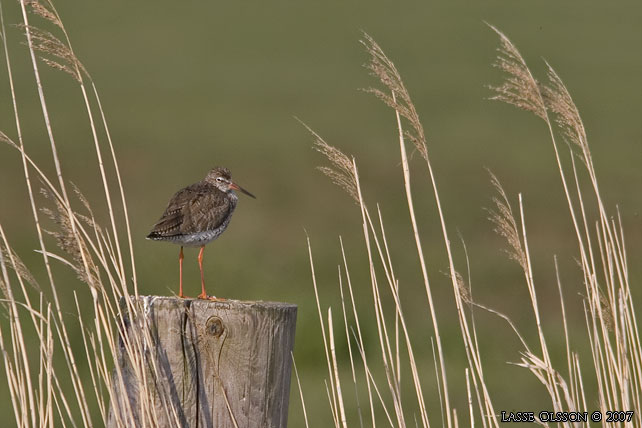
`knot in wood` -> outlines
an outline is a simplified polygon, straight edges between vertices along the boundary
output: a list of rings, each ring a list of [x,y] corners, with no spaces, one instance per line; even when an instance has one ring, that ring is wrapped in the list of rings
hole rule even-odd
[[[224,330],[224,326],[223,322],[220,318],[216,316],[211,316],[206,322],[205,329],[206,333],[217,338],[218,338],[223,334]]]

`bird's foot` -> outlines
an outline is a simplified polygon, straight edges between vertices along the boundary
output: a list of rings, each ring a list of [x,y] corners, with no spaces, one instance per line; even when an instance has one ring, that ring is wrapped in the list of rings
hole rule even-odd
[[[210,296],[204,293],[202,293],[197,296],[198,299],[214,301],[226,301],[227,299],[214,296]]]

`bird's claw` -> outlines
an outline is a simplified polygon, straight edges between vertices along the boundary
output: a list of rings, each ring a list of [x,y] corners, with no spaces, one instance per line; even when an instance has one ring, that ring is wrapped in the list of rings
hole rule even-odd
[[[219,301],[219,302],[226,301],[227,299],[214,296],[208,296],[207,294],[203,293],[202,293],[198,295],[197,298],[202,300]]]

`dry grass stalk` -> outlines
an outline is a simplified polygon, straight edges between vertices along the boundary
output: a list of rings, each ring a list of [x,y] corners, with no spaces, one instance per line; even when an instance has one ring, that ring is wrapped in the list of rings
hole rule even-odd
[[[77,82],[81,83],[81,77],[80,72],[87,74],[84,67],[65,43],[60,40],[51,33],[33,26],[21,26],[26,31],[30,32],[33,43],[33,49],[40,54],[40,59],[46,64],[53,68],[63,71],[73,77]],[[48,58],[50,56],[56,59]]]
[[[417,112],[398,72],[394,65],[375,41],[365,33],[365,39],[362,43],[371,57],[370,63],[366,66],[387,90],[390,94],[374,88],[369,90],[394,110],[398,129],[400,150],[406,197],[412,226],[427,297],[432,322],[436,337],[438,361],[442,386],[439,396],[447,410],[441,413],[446,415],[447,426],[452,427],[449,395],[446,369],[444,364],[443,349],[432,293],[416,218],[410,180],[409,164],[405,144],[406,137],[411,140],[426,162],[428,168],[442,228],[454,289],[457,289],[454,277],[454,267],[440,200],[432,167],[428,155],[425,134]],[[402,117],[408,121],[414,132],[407,132],[402,125]],[[422,411],[422,422],[425,427],[428,423],[427,416]],[[417,389],[419,403],[423,402],[421,391]]]
[[[323,138],[304,123],[299,121],[313,136],[315,140],[313,148],[324,155],[332,165],[334,167],[319,167],[317,168],[333,181],[332,182],[347,192],[350,197],[357,203],[359,202],[357,187],[357,181],[356,172],[353,166],[353,160],[338,149],[328,144]]]
[[[500,37],[500,55],[497,66],[509,74],[505,83],[495,88],[495,98],[531,112],[547,122],[580,251],[580,262],[587,284],[587,324],[602,410],[615,406],[629,405],[639,410],[640,396],[638,385],[642,385],[639,336],[635,320],[635,313],[629,292],[623,229],[616,230],[615,221],[609,221],[600,199],[583,125],[567,90],[549,65],[549,85],[541,86],[533,76],[515,46],[500,32],[494,28]],[[510,246],[509,257],[518,262],[523,271],[535,316],[541,351],[541,357],[532,352],[516,326],[507,316],[473,301],[469,288],[454,268],[441,208],[438,204],[450,265],[450,272],[470,369],[466,371],[471,427],[475,420],[470,381],[473,385],[483,426],[498,426],[490,396],[485,384],[474,321],[471,330],[464,304],[493,312],[507,321],[524,346],[524,357],[519,365],[529,369],[546,388],[555,411],[587,409],[587,401],[579,355],[571,350],[562,286],[557,276],[567,353],[568,380],[553,366],[543,330],[525,224],[524,208],[521,195],[519,199],[519,214],[514,215],[507,195],[496,177],[491,172],[491,181],[499,196],[494,199],[495,209],[488,211],[497,233],[504,237]],[[372,387],[392,426],[406,426],[403,414],[404,405],[397,395],[401,377],[399,354],[398,337],[403,338],[407,330],[398,294],[398,281],[395,277],[382,219],[379,215],[380,228],[375,227],[362,197],[357,174],[350,178],[346,173],[355,162],[336,149],[328,146],[320,150],[336,164],[343,164],[343,173],[327,174],[338,184],[344,188],[354,182],[362,215],[373,297],[372,309],[375,315],[382,361],[388,384],[389,406],[385,404],[365,355],[362,336],[354,334],[368,381],[372,378]],[[411,122],[418,117],[410,105],[411,101],[394,65],[370,37],[366,36],[364,42],[372,58],[368,67],[387,90],[370,90],[396,111],[405,184],[413,228],[416,234],[419,259],[423,259],[409,184],[408,163],[403,140],[409,134],[402,128],[401,117]],[[593,249],[582,195],[575,169],[573,171],[578,189],[578,201],[571,198],[549,115],[550,109],[566,138],[580,148],[596,196],[600,215],[596,224],[597,250]],[[395,322],[395,338],[392,342],[386,319],[379,279],[375,273],[382,267],[390,295],[394,300]],[[444,424],[459,425],[457,411],[442,403]],[[599,249],[606,286],[600,287],[597,281],[597,261],[592,255]],[[354,302],[347,267],[345,263],[354,317],[359,332],[358,311]],[[439,202],[431,166],[426,151],[421,153],[426,157],[436,197]],[[411,366],[415,367],[410,340],[405,336]],[[348,329],[348,319],[342,299],[346,337]],[[580,208],[584,227],[579,224],[575,206]],[[439,379],[439,352],[435,351],[435,363]],[[417,128],[413,128],[413,143],[417,143]],[[336,375],[336,361],[328,365]],[[340,419],[334,405],[335,425]],[[421,389],[417,385],[417,396],[422,402]],[[339,286],[343,297],[343,287],[340,271]],[[427,427],[428,419],[422,419],[422,424]],[[446,382],[438,382],[440,389]]]
[[[500,38],[500,46],[498,50],[499,53],[493,65],[509,76],[498,86],[489,86],[495,94],[491,99],[505,102],[530,112],[545,120],[547,119],[546,107],[540,89],[540,85],[531,73],[522,56],[515,46],[503,33],[493,26],[489,25],[490,28],[497,33]]]
[[[293,353],[291,356],[292,358],[293,366],[297,383],[297,385],[302,406],[303,414],[305,425],[306,428],[309,428],[309,426],[306,408],[305,404],[304,395],[302,389],[299,375],[295,360]]]
[[[332,411],[333,419],[336,427],[338,428],[337,404],[337,392],[335,388],[335,379],[332,371],[332,367],[330,356],[330,349],[331,349],[328,336],[326,334],[325,324],[323,320],[320,300],[318,292],[311,247],[309,237],[307,237],[308,251],[311,271],[318,314],[320,322],[328,372],[331,385],[331,388],[328,388],[328,397]],[[342,399],[341,395],[339,393],[339,399]]]
[[[64,29],[62,22],[59,17],[55,11],[51,2],[47,0],[42,1],[36,0],[26,0],[25,3],[30,9],[33,13],[37,15],[50,22],[61,29]]]
[[[413,144],[422,157],[427,160],[428,156],[427,144],[424,130],[417,111],[395,65],[386,55],[379,45],[368,34],[364,33],[364,40],[361,42],[370,56],[370,61],[366,64],[366,68],[376,77],[387,90],[386,92],[376,88],[369,88],[365,91],[372,93],[407,120],[411,127],[412,131],[405,131],[404,134]]]
[[[35,290],[39,292],[41,289],[35,278],[15,251],[11,247],[0,244],[0,255],[5,260],[11,260],[11,264],[9,266],[16,274],[19,277],[28,284]],[[8,299],[7,294],[4,294],[3,298]]]
[[[351,371],[357,409],[359,420],[359,426],[363,428],[363,418],[358,391],[358,385],[356,375],[354,359],[350,337],[348,319],[344,297],[342,272],[341,271],[341,267],[339,264],[338,270],[339,286],[342,308],[342,312],[344,323],[345,335],[348,348]],[[351,288],[349,273],[346,270],[346,274],[349,286]],[[340,241],[345,263],[345,253],[343,249],[342,240],[340,236]]]
[[[354,331],[354,327],[351,327],[352,332],[355,337],[355,341],[359,349],[363,349],[365,345],[355,301],[350,272],[348,265],[347,258],[342,238],[339,237],[345,275],[349,292],[352,312],[352,314],[356,328],[356,335]],[[365,354],[361,353],[366,380],[366,384],[368,395],[368,401],[373,428],[375,425],[375,414],[373,400],[372,387],[368,373],[368,363]],[[351,349],[349,335],[346,330],[346,339],[349,345],[349,349]],[[355,383],[355,392],[356,390],[356,377],[353,369],[353,380]],[[363,424],[361,413],[359,411],[360,421],[360,426],[364,425]],[[342,297],[342,304],[343,302],[343,293],[341,293]],[[342,284],[340,281],[340,290]],[[347,319],[345,319],[345,323],[347,324]]]
[[[357,174],[355,174],[356,189],[363,219],[364,235],[369,263],[373,298],[372,306],[375,316],[383,367],[385,372],[396,422],[393,426],[405,426],[404,406],[400,394],[401,371],[400,367],[398,337],[403,337],[406,345],[417,401],[420,409],[421,422],[424,427],[429,425],[422,389],[409,335],[398,294],[398,281],[394,276],[381,216],[379,228],[375,227],[362,197]],[[366,45],[373,58],[370,69],[392,93],[388,98],[383,92],[372,90],[385,102],[396,110],[404,175],[404,179],[411,218],[428,297],[432,302],[430,289],[414,213],[414,208],[409,185],[409,171],[407,158],[405,154],[404,137],[408,135],[403,129],[400,121],[402,116],[411,122],[413,118],[417,121],[414,136],[416,142],[418,134],[424,143],[421,147],[425,148],[425,140],[414,107],[410,108],[404,102],[412,103],[394,66],[371,38],[366,37]],[[450,426],[456,423],[456,412],[450,408],[446,382],[444,362],[435,314],[434,307],[430,305],[433,322],[437,335],[437,345],[436,362],[441,381],[438,385],[443,406],[442,414],[446,425]],[[471,362],[475,367],[477,391],[482,390],[483,402],[480,406],[486,426],[486,422],[496,425],[496,421],[488,393],[482,380],[477,346],[469,346]],[[387,325],[381,291],[376,273],[375,261],[383,268],[388,289],[394,300],[395,322],[395,334],[394,347]],[[427,151],[422,151],[428,165],[435,194],[438,198],[431,165],[428,161]],[[463,301],[459,292],[460,284],[453,273],[452,279],[459,301]],[[438,207],[445,239],[448,239],[439,202]],[[446,247],[451,263],[451,271],[455,271],[448,241]],[[329,158],[336,157],[335,152],[325,148],[325,152]],[[401,103],[397,104],[397,96],[395,91],[403,92]],[[364,358],[363,363],[369,378],[368,362]],[[342,162],[347,170],[349,160],[344,156]],[[379,398],[379,389],[373,379],[373,387]],[[462,320],[462,331],[468,331],[466,322]],[[353,312],[358,325],[357,312],[353,302]],[[363,342],[357,342],[359,349],[363,349]],[[469,334],[468,342],[472,344],[472,338]],[[377,229],[381,230],[381,237],[378,236]]]
[[[118,426],[131,427],[135,413],[142,416],[141,424],[152,427],[156,418],[152,410],[154,398],[149,387],[160,372],[144,351],[153,348],[153,341],[144,328],[134,330],[141,335],[121,336],[118,344],[118,333],[125,330],[120,312],[128,312],[131,319],[145,319],[131,314],[144,314],[144,308],[134,307],[128,299],[129,291],[116,228],[115,216],[104,171],[97,132],[93,119],[92,107],[82,79],[86,72],[74,54],[65,30],[51,2],[21,1],[20,6],[23,13],[23,27],[32,61],[33,71],[51,146],[58,182],[58,187],[26,153],[16,102],[11,63],[7,47],[3,17],[0,8],[0,24],[18,137],[17,144],[2,132],[0,139],[19,150],[23,162],[25,178],[44,264],[48,275],[47,287],[54,299],[51,305],[41,293],[38,303],[33,302],[25,287],[27,277],[3,235],[5,251],[0,256],[3,273],[2,281],[9,305],[12,335],[0,337],[0,347],[11,352],[2,354],[17,423],[21,426],[52,426],[59,422],[66,426],[96,426],[94,418],[89,409],[93,402],[97,403],[103,426],[107,419],[106,403],[112,402]],[[54,57],[52,65],[72,74],[81,87],[97,151],[112,227],[111,234],[104,231],[95,221],[88,200],[75,188],[78,199],[89,215],[79,214],[73,207],[67,194],[36,59],[36,53],[43,53]],[[82,280],[92,285],[93,315],[76,302],[86,358],[91,363],[90,380],[80,377],[76,361],[78,350],[72,345],[66,328],[67,318],[58,298],[56,283],[49,262],[52,258],[70,264]],[[45,187],[45,191],[55,208],[45,211],[58,227],[53,234],[62,250],[71,254],[71,261],[49,251],[46,245],[39,217],[42,208],[33,195],[31,174],[34,170]],[[132,409],[128,397],[114,395],[116,384],[123,390],[123,378],[117,366],[112,376],[115,355],[119,348],[124,348],[124,355],[131,360],[140,384],[138,402],[140,408]],[[30,25],[27,10],[55,25],[62,33],[62,39]],[[115,155],[98,95],[92,84],[93,90],[116,169]],[[29,329],[33,329],[39,339],[34,352],[27,347],[23,338]],[[19,294],[13,292],[15,286],[7,274],[7,264],[18,272]],[[131,268],[136,285],[130,230],[127,223],[127,237],[132,258]],[[123,209],[127,212],[119,173],[117,173]],[[31,354],[40,355],[40,359],[27,361],[22,356]],[[119,297],[125,297],[125,308],[119,309]],[[176,409],[166,408],[167,413],[177,415]],[[156,399],[169,403],[162,395]],[[21,321],[27,313],[26,324]],[[35,379],[31,372],[40,374]],[[85,324],[87,316],[92,322]],[[7,257],[12,263],[4,263]]]
[[[510,203],[501,183],[497,177],[489,170],[488,172],[491,178],[491,183],[499,197],[493,197],[493,202],[495,205],[495,209],[488,209],[489,219],[494,225],[494,231],[499,235],[506,239],[510,249],[506,251],[510,258],[518,262],[522,269],[527,269],[526,255],[520,237],[520,233]]]
[[[473,301],[471,291],[469,287],[466,283],[462,275],[458,272],[456,272],[456,281],[458,285],[459,293],[463,301],[468,304],[473,304]]]
[[[103,185],[111,223],[111,231],[115,241],[120,241],[108,182],[102,157],[98,132],[94,119],[94,109],[84,82],[84,77],[91,78],[74,53],[69,36],[51,0],[32,0],[26,4],[24,0],[21,3],[28,45],[32,52],[32,61],[44,115],[51,143],[62,195],[67,205],[69,204],[65,185],[61,178],[62,174],[58,159],[53,133],[50,126],[48,113],[38,70],[35,59],[35,52],[52,55],[60,60],[59,62],[49,60],[45,62],[71,74],[79,83],[88,117],[97,156],[98,165]],[[92,82],[92,89],[112,156],[120,191],[122,206],[126,208],[123,188],[111,138],[98,93]],[[62,37],[58,38],[51,33],[43,32],[37,28],[29,25],[26,10],[29,5],[34,13],[47,21],[51,22],[59,28]],[[122,254],[120,246],[116,244],[115,248],[119,263],[118,270],[122,281],[126,277]],[[130,254],[134,253],[131,241],[131,232],[129,226],[128,214],[125,213],[126,224]],[[131,259],[131,268],[135,273],[135,263],[132,255]],[[137,295],[137,283],[134,276],[134,291]]]
[[[548,84],[543,86],[542,91],[547,108],[556,115],[556,121],[567,140],[581,148],[583,155],[590,157],[590,153],[585,128],[577,107],[576,107],[568,90],[555,70],[546,62],[547,70]]]
[[[639,411],[641,402],[642,364],[639,334],[636,324],[629,321],[637,319],[629,288],[622,226],[609,218],[600,194],[583,122],[566,86],[550,65],[546,63],[548,81],[547,85],[539,85],[531,75],[517,51],[504,35],[493,28],[500,36],[503,54],[510,60],[500,60],[500,67],[509,72],[510,77],[502,87],[513,89],[501,91],[496,98],[533,112],[547,123],[578,244],[580,262],[586,293],[584,302],[587,330],[591,347],[591,357],[598,386],[600,409],[604,412],[613,406],[621,408],[636,409],[634,420],[625,426],[639,425],[642,421]],[[571,352],[561,285],[558,279],[567,351],[567,364],[571,381],[569,386],[552,366],[545,347],[544,336],[539,328],[544,360],[539,359],[529,352],[523,362],[546,386],[555,408],[565,408],[580,402],[587,408],[578,353]],[[573,154],[571,158],[571,168],[576,187],[576,194],[571,196],[566,179],[566,170],[559,153],[548,111],[555,115],[555,120],[564,137],[572,146],[580,148],[582,161],[588,175],[598,213],[594,233],[590,228],[584,196]],[[533,306],[538,318],[537,306],[525,232],[523,240],[527,262],[525,272]],[[504,221],[498,232],[515,242],[510,222]],[[523,226],[523,210],[520,202],[520,210]],[[578,206],[581,218],[575,214]],[[539,102],[541,97],[545,110]]]
[[[58,178],[58,186],[27,156],[21,131],[1,9],[0,18],[18,138],[16,143],[0,132],[0,139],[19,149],[44,264],[54,300],[52,305],[40,293],[35,303],[25,285],[31,281],[26,269],[12,249],[1,227],[0,282],[11,324],[6,337],[0,329],[0,346],[15,417],[20,426],[48,426],[59,420],[66,426],[96,426],[89,404],[96,402],[103,423],[108,418],[107,401],[114,406],[118,426],[131,426],[135,421],[149,427],[157,423],[153,403],[156,399],[165,404],[164,411],[178,422],[177,409],[172,408],[164,391],[152,392],[152,382],[161,372],[147,352],[155,346],[145,327],[147,308],[133,305],[128,298],[129,291],[112,202],[99,144],[102,137],[107,139],[116,171],[125,221],[135,288],[136,276],[126,205],[114,151],[99,96],[92,83],[94,99],[90,100],[83,79],[89,76],[75,56],[64,27],[52,3],[47,1],[23,0],[20,4],[35,77]],[[586,320],[601,409],[617,407],[637,409],[634,424],[641,425],[642,350],[629,283],[623,229],[608,216],[600,198],[584,127],[575,105],[561,80],[549,65],[547,86],[538,85],[515,46],[494,27],[501,39],[498,67],[509,74],[505,83],[495,88],[495,98],[534,113],[548,124],[579,247],[580,265],[586,282]],[[345,252],[341,246],[352,311],[349,316],[345,309],[341,271],[339,276],[345,332],[351,357],[352,379],[357,392],[355,369],[348,330],[352,330],[367,386],[372,426],[376,426],[375,406],[380,406],[391,426],[406,426],[405,405],[401,398],[402,370],[400,343],[406,346],[407,361],[402,366],[409,367],[423,427],[430,426],[417,364],[399,295],[399,281],[395,275],[380,211],[376,226],[363,200],[355,161],[314,134],[318,150],[328,158],[334,167],[321,170],[351,195],[361,209],[381,359],[386,375],[387,390],[373,376],[372,361],[367,358]],[[36,60],[36,52],[53,56],[49,64],[73,75],[81,87],[97,152],[97,160],[110,216],[111,231],[104,231],[95,221],[88,201],[77,191],[80,202],[90,215],[80,215],[68,198]],[[364,43],[371,57],[368,67],[387,90],[370,90],[396,112],[406,194],[428,296],[430,292],[414,211],[404,139],[408,137],[427,162],[439,212],[462,333],[469,362],[466,378],[471,425],[475,422],[469,377],[477,395],[479,417],[484,427],[498,425],[484,380],[474,323],[471,332],[463,303],[477,307],[454,264],[421,122],[396,68],[373,39],[366,35]],[[556,409],[587,408],[579,354],[571,351],[564,314],[569,382],[552,366],[541,327],[526,236],[523,207],[520,199],[521,233],[500,182],[494,178],[499,195],[495,223],[499,233],[509,240],[513,257],[522,265],[536,316],[542,349],[541,358],[530,351],[512,322],[506,318],[521,339],[526,350],[521,364],[531,370],[546,388]],[[71,346],[49,259],[66,260],[47,250],[39,220],[39,210],[32,192],[30,170],[42,180],[57,209],[48,211],[61,230],[55,232],[62,249],[72,255],[74,270],[92,286],[93,310],[87,325],[77,299],[76,306],[82,329],[85,358],[91,361],[90,380],[81,378],[76,367],[77,349]],[[575,165],[573,169],[579,200],[571,199],[547,110],[553,113],[566,138],[579,148],[597,199],[599,214],[594,231],[590,229]],[[347,426],[331,313],[328,309],[329,332],[326,336],[310,248],[310,259],[329,372],[328,394],[336,426]],[[447,426],[459,426],[456,409],[449,407],[444,361],[436,321],[433,317],[438,351],[434,352],[443,421]],[[140,383],[135,410],[128,398],[114,391],[124,389],[122,374],[117,367],[112,376],[111,368],[117,347],[122,347]],[[58,38],[29,24],[27,9],[56,26],[63,36]],[[141,323],[133,336],[119,336],[125,329],[122,312]],[[34,330],[39,342],[33,350],[23,338]],[[93,112],[99,112],[105,134],[99,138]],[[385,292],[393,299],[393,307],[385,307]],[[118,298],[125,296],[125,308],[118,309]],[[410,124],[411,132],[403,129],[401,117]],[[54,370],[54,361],[63,361],[63,369]],[[581,208],[581,225],[575,214],[575,206]],[[394,339],[389,316],[394,311]],[[73,389],[71,394],[61,386],[70,383]],[[385,278],[378,276],[377,269],[383,269]],[[26,358],[32,354],[40,356],[37,360]],[[558,281],[563,314],[564,302]],[[356,332],[348,324],[354,321]]]
[[[91,287],[100,287],[101,285],[98,268],[94,262],[85,240],[82,236],[77,235],[71,225],[74,220],[68,217],[68,210],[46,190],[42,188],[42,193],[48,199],[54,201],[55,207],[55,211],[44,207],[41,211],[51,219],[57,226],[58,230],[46,231],[49,234],[54,237],[59,248],[64,251],[72,257],[74,263],[69,263],[76,273],[79,279]],[[89,269],[84,269],[86,264]],[[98,227],[94,223],[93,227]]]
[[[336,415],[336,419],[341,422],[342,428],[347,428],[347,423],[340,378],[336,355],[336,349],[334,337],[334,331],[332,314],[332,310],[331,306],[328,310],[328,326],[330,350],[334,379],[334,390],[336,391],[337,397],[336,401],[338,404],[338,414]]]
[[[0,142],[1,142],[16,146],[15,145],[15,144],[4,132],[0,131]]]

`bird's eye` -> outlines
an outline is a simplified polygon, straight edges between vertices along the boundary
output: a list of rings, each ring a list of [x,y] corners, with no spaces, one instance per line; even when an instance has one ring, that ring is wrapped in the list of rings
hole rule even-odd
[[[224,181],[222,177],[217,177],[216,180],[218,182],[222,182]]]

